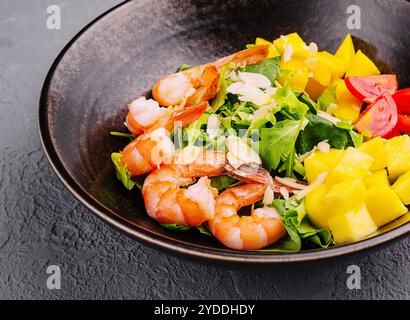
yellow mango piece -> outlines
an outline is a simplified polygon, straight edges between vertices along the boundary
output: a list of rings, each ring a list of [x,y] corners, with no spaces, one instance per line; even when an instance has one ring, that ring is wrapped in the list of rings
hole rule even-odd
[[[256,38],[255,44],[256,46],[261,45],[267,45],[269,48],[269,52],[267,58],[273,58],[281,55],[280,54],[280,53],[276,47],[273,43],[266,40],[262,38],[258,37],[259,38]]]
[[[385,169],[381,169],[381,170],[371,173],[371,174],[364,178],[364,182],[367,188],[368,188],[379,183],[384,183],[389,186],[390,184],[388,179],[387,170]]]
[[[307,83],[309,79],[309,71],[306,69],[301,61],[296,59],[294,59],[287,62],[282,61],[281,66],[281,70],[282,74],[286,74],[286,72],[289,72],[289,75],[281,76],[278,77],[278,82],[283,86],[288,80],[292,90],[301,92],[305,90]]]
[[[306,177],[309,183],[313,183],[316,180],[317,176],[325,172],[328,172],[334,168],[343,156],[345,152],[344,150],[332,149],[328,153],[324,153],[319,151],[314,152],[306,158],[304,162]]]
[[[364,203],[366,198],[367,189],[362,179],[349,179],[333,185],[332,185],[328,191],[323,197],[323,207],[326,211],[330,213],[329,218],[339,214],[343,214]]]
[[[352,38],[350,34],[349,32],[335,54],[335,57],[345,62],[348,67],[351,65],[352,60],[355,55],[355,50]]]
[[[333,55],[326,51],[321,51],[318,55],[325,59],[329,61],[331,68],[332,80],[334,80],[342,78],[346,72],[348,67],[347,63]]]
[[[310,53],[309,49],[303,40],[299,35],[298,33],[292,33],[287,35],[279,37],[279,38],[273,41],[274,44],[280,53],[282,55],[283,55],[285,51],[287,46],[291,45],[293,51],[292,58],[296,58],[305,59],[309,57]]]
[[[410,205],[410,171],[405,174],[399,177],[392,187],[392,188],[396,193],[404,204],[406,205]]]
[[[346,73],[346,76],[362,76],[379,75],[380,73],[379,69],[377,67],[363,52],[359,50],[353,58],[349,67]]]
[[[378,184],[371,186],[368,190],[366,198],[366,204],[369,211],[378,228],[394,220],[408,212],[408,210],[403,204],[399,197],[393,190],[390,186],[383,183],[378,183]]]
[[[368,175],[371,167],[374,161],[373,158],[357,149],[352,147],[349,147],[338,163],[334,168],[329,174],[326,181],[332,184],[340,182],[347,179],[352,179],[357,178],[361,179]]]
[[[385,142],[385,148],[387,155],[387,164],[389,175],[390,181],[393,181],[399,177],[399,175],[406,173],[410,170],[410,137],[407,135],[403,135],[401,136],[395,137]]]
[[[329,229],[328,222],[329,214],[330,212],[324,209],[322,201],[324,195],[326,194],[330,187],[325,183],[324,183],[306,195],[305,200],[305,205],[308,216],[310,220],[316,227],[320,228],[324,228]]]
[[[332,111],[335,116],[341,119],[345,120],[356,121],[359,117],[361,109],[362,102],[352,95],[348,89],[343,79],[339,79],[334,82],[336,85],[336,93],[337,105],[333,111]]]
[[[305,65],[309,71],[313,73],[312,79],[316,81],[323,86],[327,87],[331,84],[332,78],[332,64],[329,60],[318,54],[318,55],[309,58],[304,61]]]
[[[355,122],[359,117],[360,115],[360,108],[355,107],[350,104],[340,103],[338,103],[334,109],[333,108],[332,112],[336,117],[341,119]]]
[[[332,233],[336,244],[341,244],[355,242],[360,240],[373,233],[377,231],[377,227],[374,221],[368,211],[366,205],[363,204],[358,207],[344,214],[336,216],[328,220],[329,227]]]
[[[373,158],[374,160],[373,164],[370,170],[373,171],[377,171],[387,167],[387,155],[386,151],[384,147],[384,141],[381,137],[377,137],[364,143],[363,145],[359,147],[359,150],[367,154]]]

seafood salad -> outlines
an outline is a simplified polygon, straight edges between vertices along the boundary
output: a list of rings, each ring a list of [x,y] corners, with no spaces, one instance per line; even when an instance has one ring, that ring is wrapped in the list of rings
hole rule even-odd
[[[395,74],[383,74],[364,52],[355,48],[349,33],[334,54],[319,50],[316,43],[307,44],[297,33],[290,33],[271,42],[259,37],[242,51],[199,66],[184,65],[175,73],[165,77],[153,86],[152,97],[139,97],[129,104],[125,124],[129,132],[111,132],[112,136],[124,138],[124,149],[111,155],[117,178],[127,190],[140,188],[148,216],[172,232],[197,232],[198,237],[212,237],[228,248],[236,250],[256,250],[264,252],[294,252],[314,248],[321,248],[358,241],[377,233],[379,228],[408,214],[410,193],[410,88],[399,90]]]

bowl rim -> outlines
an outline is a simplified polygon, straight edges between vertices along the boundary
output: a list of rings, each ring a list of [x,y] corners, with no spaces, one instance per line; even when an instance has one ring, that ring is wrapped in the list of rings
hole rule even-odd
[[[223,251],[217,248],[213,249],[202,247],[175,239],[167,238],[142,229],[137,230],[137,225],[129,222],[100,203],[84,190],[71,176],[65,168],[57,153],[51,138],[48,119],[48,92],[56,69],[64,56],[78,39],[82,35],[91,27],[103,18],[130,3],[130,0],[125,0],[100,15],[85,26],[66,44],[52,64],[45,78],[41,91],[38,108],[38,123],[41,143],[47,158],[53,169],[66,188],[71,192],[77,200],[98,217],[130,237],[139,240],[152,247],[163,249],[172,253],[176,253],[196,258],[218,262],[228,262],[246,264],[278,264],[299,262],[318,261],[354,253],[375,247],[403,237],[410,232],[410,222],[381,234],[354,243],[337,246],[325,249],[319,249],[303,251],[296,253],[274,253],[270,254],[245,251]]]

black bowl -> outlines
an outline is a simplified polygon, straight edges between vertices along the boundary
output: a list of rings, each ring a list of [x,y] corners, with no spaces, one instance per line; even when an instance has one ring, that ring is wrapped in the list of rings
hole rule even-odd
[[[328,249],[307,251],[294,254],[266,254],[251,252],[240,252],[227,249],[211,238],[193,233],[178,234],[166,231],[147,216],[139,190],[126,192],[116,179],[110,157],[111,152],[120,150],[126,144],[123,140],[108,136],[111,130],[125,130],[123,123],[129,101],[148,92],[156,81],[185,63],[193,65],[203,63],[241,49],[248,43],[252,43],[257,35],[272,40],[280,35],[298,31],[306,41],[318,43],[321,49],[333,52],[349,30],[346,26],[348,4],[344,0],[332,1],[325,0],[309,1],[239,1],[235,0],[223,1],[154,1],[146,0],[126,2],[111,10],[90,24],[68,44],[53,65],[45,81],[40,101],[39,121],[41,136],[48,158],[58,175],[70,191],[86,206],[101,218],[131,236],[157,247],[198,257],[222,261],[270,263],[313,260],[337,256],[375,246],[408,233],[410,229],[410,223],[403,219],[378,235],[360,242]],[[397,73],[401,86],[410,86],[409,59],[410,2],[402,1],[364,1],[355,1],[361,9],[362,30],[352,30],[357,47],[374,58],[383,71]]]

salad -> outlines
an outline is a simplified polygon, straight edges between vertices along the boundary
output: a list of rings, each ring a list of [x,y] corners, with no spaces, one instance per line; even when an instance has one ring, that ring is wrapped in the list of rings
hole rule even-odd
[[[177,72],[157,82],[152,91],[152,97],[141,97],[131,102],[125,124],[130,133],[112,132],[112,135],[131,139],[124,149],[111,155],[118,179],[128,191],[136,187],[141,190],[148,215],[164,227],[174,232],[197,232],[199,236],[213,237],[227,247],[236,250],[258,250],[264,252],[297,252],[304,249],[321,248],[358,241],[372,235],[381,227],[408,213],[410,196],[410,88],[399,90],[396,75],[381,74],[376,65],[360,50],[356,51],[349,33],[335,54],[319,50],[315,43],[306,44],[296,32],[278,38],[272,42],[259,38],[244,50],[210,63],[194,67],[183,65]]]

